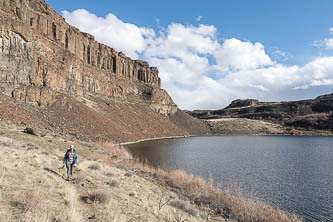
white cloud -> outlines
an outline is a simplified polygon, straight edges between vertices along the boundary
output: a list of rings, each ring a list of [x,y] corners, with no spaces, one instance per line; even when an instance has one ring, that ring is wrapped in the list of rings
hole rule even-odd
[[[323,79],[321,80],[314,80],[311,82],[311,86],[326,86],[333,85],[333,79]]]
[[[155,33],[152,29],[143,27],[139,27],[133,24],[123,22],[113,14],[109,14],[105,17],[98,17],[94,14],[90,13],[83,9],[79,9],[72,12],[64,11],[62,12],[63,16],[68,23],[80,29],[81,31],[89,33],[95,36],[96,40],[107,45],[109,45],[119,51],[122,51],[129,56],[133,58],[138,58],[138,53],[141,53],[146,47],[150,39],[154,37]]]
[[[331,28],[329,28],[329,32],[332,36],[333,34],[333,27]]]
[[[285,52],[276,47],[272,47],[274,48],[271,48],[273,56],[275,56],[276,59],[283,59],[281,60],[285,61],[289,59],[289,55]]]
[[[333,49],[333,38],[324,38],[326,39],[314,41],[313,45],[317,47],[322,47],[329,50]],[[329,34],[332,35],[333,35],[333,27],[331,28],[329,28]]]
[[[307,85],[298,86],[291,88],[294,90],[307,89],[309,88],[309,85],[305,84]]]
[[[236,70],[244,70],[255,69],[273,64],[273,63],[269,56],[265,52],[264,47],[261,43],[257,42],[253,44],[254,43],[248,42],[244,42],[234,38],[230,39],[226,39],[220,48],[214,54],[216,61],[217,65],[223,69],[221,70],[229,70],[227,69]]]
[[[323,41],[325,42],[326,49],[333,49],[333,38],[327,38]]]
[[[317,47],[318,47],[330,50],[331,49],[333,49],[333,38],[326,38],[322,40],[315,41],[313,45]]]
[[[198,16],[196,20],[199,22],[203,19],[203,16]]]
[[[150,57],[158,56],[167,57],[177,57],[183,59],[189,54],[198,54],[196,53],[206,54],[211,53],[215,51],[219,45],[215,38],[216,28],[213,26],[202,25],[196,26],[185,26],[181,24],[169,24],[167,31],[160,31],[160,34],[145,51],[145,56]]]
[[[66,21],[84,31],[93,34],[97,40],[126,53],[133,58],[140,58],[146,60],[152,65],[159,68],[163,88],[167,90],[179,107],[183,109],[213,109],[222,108],[229,104],[233,99],[244,98],[253,98],[268,101],[281,99],[281,95],[284,95],[283,99],[293,99],[304,92],[309,92],[333,85],[333,57],[319,57],[302,66],[286,66],[275,61],[266,53],[264,45],[259,42],[242,41],[235,38],[221,40],[214,25],[186,25],[173,23],[166,27],[159,28],[157,32],[150,28],[137,26],[122,21],[114,15],[110,14],[103,18],[99,17],[84,10],[77,10],[72,12],[63,11]],[[274,53],[282,57],[288,56],[277,48]],[[330,48],[330,40],[323,43]],[[333,33],[333,27],[329,30]]]

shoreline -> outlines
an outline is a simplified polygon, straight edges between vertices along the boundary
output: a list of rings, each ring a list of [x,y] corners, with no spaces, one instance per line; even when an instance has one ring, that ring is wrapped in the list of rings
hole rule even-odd
[[[146,141],[158,140],[167,139],[185,138],[188,137],[196,137],[193,135],[189,135],[187,136],[172,136],[162,137],[150,138],[142,139],[135,141],[130,142],[126,142],[115,144],[116,146],[120,146],[134,144]]]
[[[201,135],[197,135],[177,136],[169,136],[163,137],[149,138],[137,140],[138,141],[124,142],[115,144],[113,145],[120,146],[129,145],[138,143],[146,141],[160,140],[165,139],[175,139],[179,138],[196,137],[206,137],[225,136],[305,136],[303,137],[311,136],[330,137],[332,137],[333,135],[333,134],[318,133],[308,134],[307,133],[301,134],[293,134],[284,133],[280,134],[219,134]]]
[[[140,162],[140,160],[130,159],[131,163],[135,163],[136,167],[134,171],[137,176],[140,176],[158,184],[165,189],[178,195],[182,199],[197,206],[194,201],[199,199],[203,203],[207,201],[211,202],[212,206],[209,205],[208,207],[212,213],[211,216],[208,212],[208,217],[219,217],[223,218],[223,221],[228,221],[228,212],[218,213],[221,208],[217,208],[214,210],[210,209],[221,205],[221,202],[229,207],[233,211],[241,208],[245,205],[244,209],[241,209],[247,216],[253,213],[247,210],[248,205],[249,206],[253,207],[253,211],[269,219],[261,221],[302,222],[303,220],[302,215],[296,214],[290,211],[282,210],[278,207],[271,205],[263,200],[257,201],[256,197],[252,196],[244,197],[246,196],[238,197],[232,195],[228,196],[232,201],[232,203],[221,201],[221,199],[227,195],[224,190],[220,190],[219,183],[215,184],[216,183],[212,180],[205,179],[198,174],[194,174],[186,170],[179,168],[172,170],[163,168],[160,166],[152,168],[147,162]],[[198,136],[177,136],[153,138],[142,139],[135,142],[131,142],[119,143],[123,145],[133,144],[145,141],[167,139],[171,139],[191,137],[201,137],[197,135]],[[198,193],[206,193],[202,191],[206,191],[210,195],[201,194],[199,198],[191,194],[191,192]],[[283,135],[258,135],[261,136],[285,136]],[[220,135],[205,135],[208,136],[222,136]],[[249,136],[259,136],[257,135],[246,135]],[[230,135],[232,136],[240,136],[238,135]],[[226,215],[226,219],[222,217]],[[230,136],[228,135],[221,135],[224,136]],[[126,150],[131,153],[127,148]]]

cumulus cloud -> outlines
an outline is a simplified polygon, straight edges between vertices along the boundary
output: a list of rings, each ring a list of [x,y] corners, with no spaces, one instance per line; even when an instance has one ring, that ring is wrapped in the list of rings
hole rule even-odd
[[[314,42],[314,46],[327,49],[329,50],[333,49],[333,38],[324,38],[326,39],[316,41]]]
[[[272,100],[280,100],[283,94],[283,99],[295,99],[295,97],[314,90],[333,85],[333,57],[319,57],[302,66],[288,66],[277,62],[266,52],[263,44],[259,42],[244,41],[234,38],[221,40],[217,33],[216,27],[212,25],[187,25],[172,23],[165,27],[153,29],[123,22],[113,14],[109,14],[105,17],[99,17],[85,10],[78,10],[71,12],[63,11],[66,21],[84,31],[92,34],[100,41],[132,57],[147,60],[151,65],[159,68],[163,88],[167,90],[179,107],[183,109],[213,109],[222,108],[229,104],[233,99],[244,98],[254,98],[267,101]],[[287,57],[286,53],[277,49],[280,57]],[[330,39],[325,43],[325,47],[330,47]],[[332,27],[329,32],[333,32]]]
[[[326,39],[314,41],[314,44],[313,45],[317,47],[321,47],[326,49],[331,50],[333,49],[333,38],[324,38]],[[332,35],[333,35],[333,27],[331,28],[329,28],[329,34]]]
[[[220,48],[214,53],[214,57],[216,58],[216,62],[218,66],[224,70],[244,70],[255,69],[266,66],[272,65],[273,63],[270,57],[266,53],[262,44],[258,42],[254,43],[248,42],[244,42],[234,38],[230,39],[226,39]]]
[[[145,51],[145,56],[149,57],[158,56],[166,57],[170,57],[174,56],[182,59],[186,59],[189,54],[194,55],[199,53],[203,54],[212,53],[218,47],[218,43],[215,38],[216,28],[213,26],[202,25],[196,26],[185,26],[181,24],[170,24],[166,31],[160,31],[159,35]]]
[[[324,40],[326,48],[329,49],[333,49],[333,38],[327,38]]]
[[[123,22],[113,14],[110,13],[104,17],[99,17],[83,9],[79,9],[72,12],[64,11],[62,13],[67,22],[72,25],[78,27],[81,31],[93,34],[96,40],[104,44],[109,45],[119,51],[122,51],[129,56],[133,58],[138,58],[138,54],[144,51],[146,47],[150,40],[154,37],[155,33],[152,29],[144,27],[139,27],[133,24]]]

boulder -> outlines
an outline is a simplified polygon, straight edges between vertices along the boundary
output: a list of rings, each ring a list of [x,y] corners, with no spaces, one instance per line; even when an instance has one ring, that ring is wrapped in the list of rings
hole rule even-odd
[[[30,134],[36,136],[41,137],[45,137],[43,136],[47,135],[40,130],[27,127],[27,128],[24,129],[24,133]]]

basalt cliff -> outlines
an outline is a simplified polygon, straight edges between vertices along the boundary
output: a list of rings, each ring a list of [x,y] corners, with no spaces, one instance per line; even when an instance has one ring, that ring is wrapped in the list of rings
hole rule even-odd
[[[230,124],[231,123],[242,120],[243,122],[232,128],[238,127],[240,132],[247,134],[317,134],[332,135],[333,131],[333,94],[326,94],[313,99],[297,101],[275,102],[263,102],[253,99],[236,100],[231,102],[231,104],[225,108],[218,110],[202,110],[188,111],[187,113],[199,119],[209,120],[208,122],[212,129],[217,134],[222,134],[228,131],[228,134],[232,134],[232,130],[226,130]],[[249,126],[253,129],[261,123],[265,122],[265,127],[259,127],[257,131],[244,131],[244,122],[246,119]],[[273,125],[274,130],[266,127],[268,123]]]
[[[150,67],[146,61],[133,60],[126,55],[96,41],[92,35],[80,32],[77,28],[71,26],[43,0],[0,0],[0,119],[5,120],[28,126],[32,126],[60,133],[69,134],[94,140],[107,140],[126,141],[154,137],[189,135],[207,133],[208,129],[198,121],[179,110],[165,90],[161,89],[161,81],[156,67]]]

